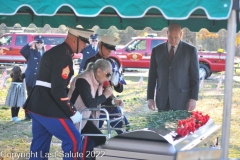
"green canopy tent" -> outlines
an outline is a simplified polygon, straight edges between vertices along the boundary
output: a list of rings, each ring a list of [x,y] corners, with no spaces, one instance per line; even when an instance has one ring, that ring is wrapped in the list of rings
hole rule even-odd
[[[228,159],[228,151],[230,131],[231,107],[232,101],[233,65],[235,50],[235,38],[237,27],[236,20],[238,16],[239,6],[239,0],[189,0],[185,1],[179,0],[173,0],[169,1],[163,0],[128,0],[130,1],[100,0],[96,1],[92,0],[60,0],[56,1],[40,0],[36,1],[30,0],[11,0],[5,1],[1,0],[0,11],[0,24],[4,23],[9,26],[18,23],[25,27],[32,23],[36,24],[37,27],[41,27],[46,24],[49,24],[53,27],[57,27],[61,24],[72,26],[80,24],[85,28],[90,28],[97,24],[101,28],[108,28],[113,25],[120,29],[124,29],[128,26],[131,26],[135,29],[142,29],[145,27],[150,27],[155,30],[160,30],[165,27],[167,27],[170,22],[176,22],[188,28],[192,31],[198,31],[202,28],[206,28],[210,31],[217,31],[222,28],[226,28],[228,31],[228,42],[225,79],[224,102],[222,133],[222,141],[221,145],[222,151],[221,159]]]
[[[216,32],[223,28],[227,28],[227,18],[230,16],[231,0],[223,0],[205,1],[207,0],[195,1],[192,0],[188,1],[172,0],[170,4],[169,1],[157,0],[144,0],[132,1],[134,0],[126,1],[102,0],[98,1],[90,0],[81,0],[77,1],[73,0],[62,0],[54,1],[41,0],[37,1],[23,0],[14,0],[4,1],[2,0],[0,8],[0,23],[5,23],[8,27],[13,26],[16,22],[26,28],[30,23],[34,23],[38,27],[42,27],[46,24],[48,24],[52,27],[56,28],[63,24],[67,26],[74,26],[81,24],[85,28],[91,28],[95,25],[105,29],[114,26],[120,29],[126,29],[129,25],[135,29],[141,30],[145,27],[150,27],[154,30],[161,30],[165,27],[172,21],[176,21],[181,24],[182,27],[186,27],[193,31],[198,31],[202,28],[206,28],[212,32]]]

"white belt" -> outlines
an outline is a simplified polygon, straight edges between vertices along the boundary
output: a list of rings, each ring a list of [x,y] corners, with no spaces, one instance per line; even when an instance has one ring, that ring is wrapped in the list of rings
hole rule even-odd
[[[36,85],[41,86],[48,87],[46,88],[51,88],[51,83],[38,80],[36,81]]]

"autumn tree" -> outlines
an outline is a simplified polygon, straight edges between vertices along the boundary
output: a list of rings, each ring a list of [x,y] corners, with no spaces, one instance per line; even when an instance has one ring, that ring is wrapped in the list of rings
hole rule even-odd
[[[119,44],[121,45],[125,45],[126,44],[132,40],[132,37],[136,37],[137,36],[136,31],[137,30],[135,30],[131,27],[127,27],[126,29],[121,32],[119,36],[120,40]]]
[[[188,43],[192,44],[193,46],[195,44],[196,40],[196,33],[195,32],[191,32],[188,28],[183,28],[182,32],[183,30],[183,35],[182,39]]]
[[[236,47],[236,55],[239,56],[240,56],[240,33],[239,31],[236,35],[235,45]]]
[[[212,51],[216,51],[218,48],[217,49],[215,45],[214,44],[216,43],[214,43],[219,36],[219,34],[210,32],[206,29],[204,28],[200,30],[196,35],[197,40],[199,44],[197,45],[203,45],[203,49]]]
[[[239,31],[236,35],[235,46],[238,48],[240,48],[240,35]]]

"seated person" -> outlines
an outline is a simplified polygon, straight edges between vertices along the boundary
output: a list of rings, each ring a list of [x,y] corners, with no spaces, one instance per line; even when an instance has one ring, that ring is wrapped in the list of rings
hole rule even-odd
[[[87,69],[77,76],[75,77],[71,83],[70,89],[68,95],[70,99],[70,102],[73,103],[77,110],[81,112],[83,109],[88,108],[96,108],[96,107],[100,108],[102,103],[106,101],[106,99],[112,95],[112,89],[108,88],[103,91],[103,86],[102,84],[111,77],[112,73],[112,68],[110,63],[106,60],[101,59],[95,62],[90,63],[87,68]],[[82,134],[99,134],[103,133],[98,129],[98,121],[82,121],[82,128],[80,129]],[[97,146],[104,144],[106,140],[106,137],[102,136],[92,136],[88,138],[89,140],[87,144],[88,146],[87,148],[90,150]],[[88,118],[90,117],[95,118],[99,118],[100,112],[98,111],[90,112],[92,111],[87,111],[83,113],[83,118]],[[79,128],[79,124],[75,127]]]
[[[117,50],[115,49],[116,45],[116,38],[112,37],[105,36],[101,36],[100,40],[98,43],[98,53],[94,56],[86,60],[84,69],[85,67],[86,69],[86,65],[91,62],[94,62],[99,59],[105,59],[111,63],[112,67],[112,71],[113,73],[110,80],[111,84],[116,92],[121,93],[123,90],[123,85],[126,84],[126,83],[121,74],[121,68],[113,58],[110,58],[110,56],[113,50]],[[113,97],[109,97],[106,102],[105,105],[112,105],[111,101],[112,102],[114,102],[112,98]],[[113,113],[119,113],[116,107],[114,110],[110,110],[107,108],[105,108],[109,111],[111,111],[110,114]],[[121,128],[122,128],[123,124],[124,123],[120,122],[114,127]],[[124,115],[125,124],[129,124],[129,123],[126,117]],[[100,125],[99,127],[101,128],[103,122],[100,121]],[[115,131],[119,134],[123,132],[121,131]]]

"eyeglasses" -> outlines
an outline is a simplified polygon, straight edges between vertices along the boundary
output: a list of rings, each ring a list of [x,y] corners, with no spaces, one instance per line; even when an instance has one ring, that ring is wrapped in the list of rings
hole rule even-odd
[[[99,40],[90,40],[93,42],[97,42]]]
[[[39,44],[42,44],[44,42],[39,41],[35,43]]]
[[[107,78],[110,78],[112,74],[110,73],[105,72],[107,71],[102,70],[105,74]]]

